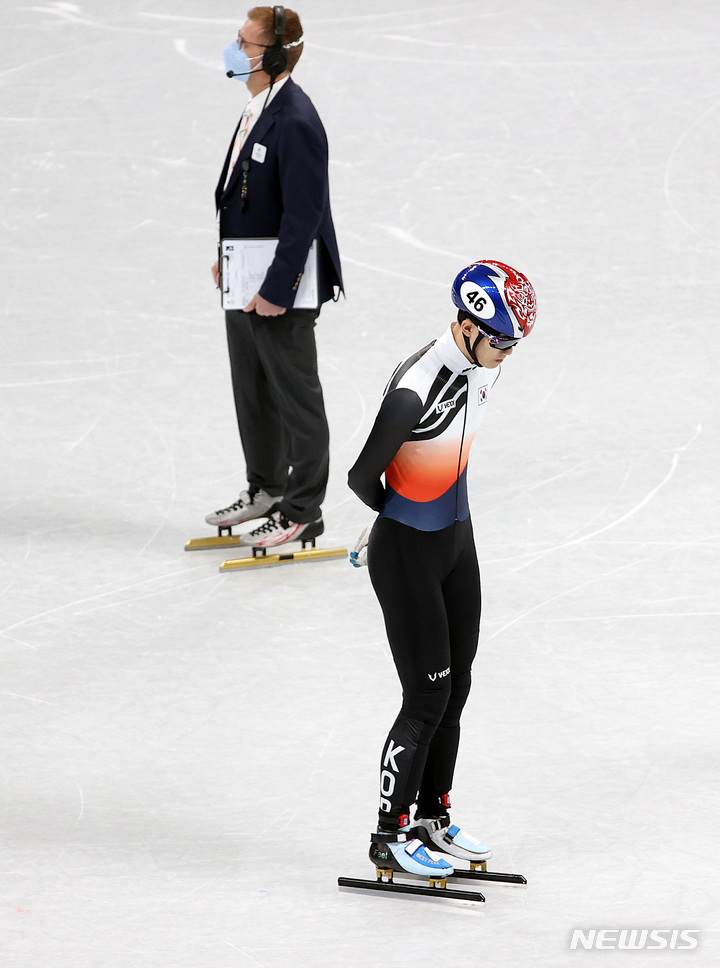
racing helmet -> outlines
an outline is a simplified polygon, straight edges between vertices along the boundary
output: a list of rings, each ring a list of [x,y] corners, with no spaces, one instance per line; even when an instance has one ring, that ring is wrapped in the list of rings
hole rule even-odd
[[[481,330],[504,340],[517,340],[529,335],[534,325],[536,316],[536,296],[532,286],[524,274],[506,264],[493,260],[480,260],[469,265],[456,276],[452,286],[452,299],[455,306],[473,319]]]

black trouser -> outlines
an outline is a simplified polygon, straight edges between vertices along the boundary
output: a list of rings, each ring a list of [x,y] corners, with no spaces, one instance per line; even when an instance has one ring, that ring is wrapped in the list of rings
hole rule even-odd
[[[470,689],[472,664],[477,648],[481,607],[480,577],[470,518],[439,531],[422,532],[388,518],[379,517],[373,529],[368,545],[368,563],[371,580],[383,611],[389,643],[403,689],[402,708],[386,740],[381,761],[380,823],[391,827],[417,801],[417,816],[438,816],[441,796],[451,790],[460,734],[459,719]]]
[[[318,519],[327,484],[329,435],[322,390],[318,375],[314,327],[319,310],[290,310],[281,316],[263,317],[254,312],[226,311],[226,322],[233,388],[238,422],[247,468],[247,480],[252,492],[260,487],[272,496],[285,495],[280,508],[291,521],[304,523]]]

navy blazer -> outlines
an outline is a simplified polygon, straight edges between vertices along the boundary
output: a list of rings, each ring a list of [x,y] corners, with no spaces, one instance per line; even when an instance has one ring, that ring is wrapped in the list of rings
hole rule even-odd
[[[279,238],[276,254],[259,292],[268,302],[291,308],[312,241],[318,239],[318,283],[320,304],[334,297],[334,287],[342,288],[340,260],[329,202],[327,137],[317,112],[307,95],[289,78],[256,121],[241,150],[227,185],[224,189],[237,128],[231,141],[216,191],[216,204],[220,222],[220,238]],[[249,162],[245,210],[241,211],[242,161]],[[255,144],[265,147],[263,162],[251,158]]]

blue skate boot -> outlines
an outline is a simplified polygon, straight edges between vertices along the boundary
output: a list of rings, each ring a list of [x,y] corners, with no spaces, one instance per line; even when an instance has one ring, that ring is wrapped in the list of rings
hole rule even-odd
[[[382,830],[372,834],[369,855],[379,872],[387,872],[388,879],[392,879],[392,872],[413,874],[430,878],[432,882],[452,876],[454,869],[450,863],[425,846],[421,840],[409,833],[409,815],[400,815],[398,829],[393,832]]]

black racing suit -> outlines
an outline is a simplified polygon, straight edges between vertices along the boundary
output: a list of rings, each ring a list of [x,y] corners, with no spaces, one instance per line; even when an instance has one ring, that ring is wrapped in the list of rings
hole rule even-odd
[[[434,817],[446,812],[440,800],[451,788],[460,734],[459,719],[470,689],[472,662],[476,653],[481,609],[480,579],[467,499],[466,468],[468,450],[483,416],[488,393],[500,373],[472,365],[456,345],[450,328],[441,338],[402,362],[392,376],[370,436],[349,475],[349,485],[367,505],[380,512],[367,545],[370,578],[382,608],[390,647],[403,689],[402,707],[382,751],[380,785],[380,828],[396,830],[398,818],[417,802],[417,817]]]

